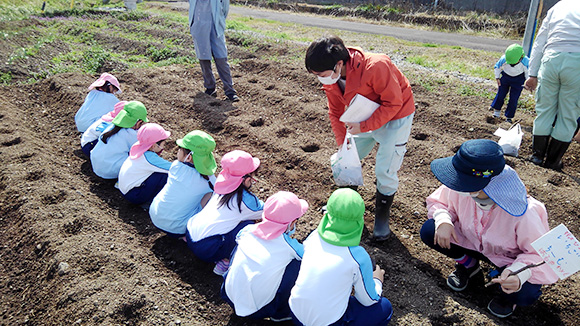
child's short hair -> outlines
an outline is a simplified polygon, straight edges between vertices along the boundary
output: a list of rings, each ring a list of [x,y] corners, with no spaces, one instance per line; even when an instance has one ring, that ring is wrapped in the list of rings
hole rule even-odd
[[[306,53],[305,62],[306,69],[310,72],[320,72],[334,69],[337,62],[341,60],[345,63],[349,60],[350,56],[348,50],[341,39],[336,36],[323,36],[323,37],[311,43]]]

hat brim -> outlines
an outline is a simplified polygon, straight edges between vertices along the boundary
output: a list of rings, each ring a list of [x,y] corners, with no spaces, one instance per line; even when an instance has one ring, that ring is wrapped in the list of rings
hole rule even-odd
[[[477,177],[458,172],[453,165],[452,161],[453,157],[446,157],[433,160],[430,165],[432,172],[439,181],[444,185],[453,190],[461,192],[474,192],[484,189],[489,183],[492,178],[487,178]]]

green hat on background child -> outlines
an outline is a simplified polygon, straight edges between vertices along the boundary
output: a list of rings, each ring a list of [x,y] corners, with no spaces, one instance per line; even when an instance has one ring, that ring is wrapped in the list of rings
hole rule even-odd
[[[136,101],[129,101],[124,107],[112,121],[113,125],[123,128],[132,128],[140,119],[144,122],[148,122],[147,115],[147,111],[143,103]]]
[[[365,206],[364,201],[359,193],[349,188],[340,188],[333,192],[327,203],[327,211],[324,215],[318,227],[318,232],[322,239],[331,244],[338,246],[358,246],[361,238],[364,225],[364,218]]]
[[[189,133],[181,139],[176,140],[177,145],[192,152],[192,159],[196,169],[201,175],[213,175],[217,169],[217,165],[212,151],[217,147],[215,141],[211,135],[199,130],[196,130]]]
[[[509,64],[517,64],[520,60],[524,54],[524,51],[521,45],[517,44],[512,44],[506,49],[505,54],[506,63]]]

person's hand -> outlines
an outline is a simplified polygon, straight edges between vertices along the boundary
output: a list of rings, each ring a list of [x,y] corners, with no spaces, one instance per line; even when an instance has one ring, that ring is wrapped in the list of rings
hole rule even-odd
[[[502,289],[506,294],[510,294],[516,292],[520,287],[520,280],[517,275],[513,275],[509,276],[511,272],[510,270],[506,269],[504,269],[504,270],[500,276],[500,277],[491,280],[491,282],[500,284]]]
[[[385,270],[382,269],[378,266],[380,265],[375,265],[375,269],[373,273],[373,278],[375,278],[381,281],[382,282],[384,282],[384,278]]]
[[[458,241],[456,234],[454,230],[454,226],[448,223],[443,223],[435,230],[434,243],[438,245],[443,248],[450,249],[451,241],[452,237],[457,243]]]
[[[498,78],[496,78],[497,84],[499,88],[501,85],[501,80]]]
[[[345,124],[347,128],[347,130],[350,134],[355,135],[361,133],[360,123],[356,123],[350,122]]]
[[[523,87],[529,91],[533,91],[536,89],[538,82],[537,77],[529,77],[525,82]]]

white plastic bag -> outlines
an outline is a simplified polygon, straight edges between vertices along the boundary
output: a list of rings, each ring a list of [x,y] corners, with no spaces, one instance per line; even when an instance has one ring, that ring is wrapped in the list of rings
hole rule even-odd
[[[498,143],[502,148],[504,152],[504,155],[508,155],[516,157],[518,156],[518,152],[520,147],[523,135],[523,132],[519,123],[516,123],[507,130],[500,128],[493,134],[501,137],[498,142]]]
[[[363,184],[362,166],[359,158],[355,142],[350,133],[347,133],[342,146],[337,153],[333,154],[330,158],[334,181],[339,186],[347,186],[351,185],[362,186]]]

